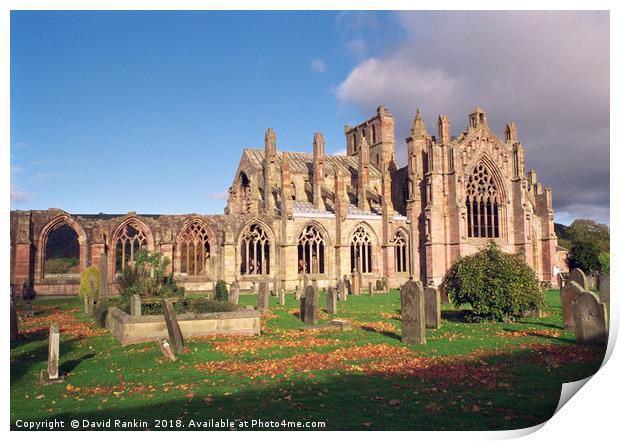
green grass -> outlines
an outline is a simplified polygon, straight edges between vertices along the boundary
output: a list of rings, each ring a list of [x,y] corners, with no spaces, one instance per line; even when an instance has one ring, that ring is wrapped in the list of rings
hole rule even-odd
[[[378,332],[359,327],[350,332],[290,333],[303,326],[292,312],[298,305],[292,294],[286,295],[286,307],[277,306],[277,297],[270,297],[271,314],[263,321],[263,335],[244,340],[241,352],[231,355],[213,348],[215,343],[237,341],[231,337],[185,341],[187,350],[176,364],[165,360],[154,342],[123,347],[107,333],[92,337],[72,338],[66,333],[61,335],[61,371],[67,374],[66,383],[41,387],[37,385],[37,376],[47,365],[47,332],[26,333],[20,341],[11,344],[11,426],[18,420],[34,421],[84,419],[97,420],[134,418],[148,421],[151,430],[155,419],[171,419],[187,426],[190,420],[229,419],[238,421],[325,421],[327,430],[491,430],[529,427],[550,418],[557,406],[562,384],[592,375],[602,363],[604,348],[575,346],[574,334],[563,330],[558,291],[548,291],[546,316],[509,323],[465,323],[459,312],[444,304],[442,326],[439,330],[427,330],[427,345],[411,347],[413,353],[408,358],[439,362],[422,375],[409,374],[396,370],[380,375],[371,375],[360,371],[381,361],[370,351],[368,357],[345,361],[351,369],[323,367],[301,370],[288,358],[316,353],[327,355],[338,349],[372,344],[400,347],[399,293],[394,291],[373,296],[349,296],[347,303],[339,302],[337,317],[351,319],[358,324],[383,322],[387,328]],[[79,300],[41,300],[33,302],[36,307],[57,307],[73,316],[88,328],[96,329],[94,322],[83,314]],[[195,365],[223,360],[227,366],[248,363],[243,371],[231,373],[200,370]],[[288,367],[286,373],[262,374],[252,370],[260,360],[270,360],[276,365]],[[281,347],[279,342],[308,341],[321,339],[320,347]],[[507,331],[542,330],[542,335],[506,336]],[[256,305],[256,296],[241,295],[241,305]],[[48,311],[39,311],[35,318],[43,328]],[[32,318],[19,325],[24,329],[32,328]],[[323,311],[321,315],[323,323],[332,318]],[[263,341],[272,342],[266,347],[253,347]],[[321,292],[321,305],[325,308],[325,294]]]

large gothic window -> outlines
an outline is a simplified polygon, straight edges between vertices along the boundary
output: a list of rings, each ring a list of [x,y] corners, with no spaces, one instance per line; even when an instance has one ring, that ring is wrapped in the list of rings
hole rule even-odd
[[[350,246],[351,262],[351,267],[352,271],[358,271],[361,273],[372,273],[372,245],[370,237],[365,229],[360,226],[355,231],[353,234]]]
[[[66,223],[59,223],[53,230],[49,232],[45,245],[45,255],[44,272],[46,275],[51,274],[56,274],[79,273],[80,253],[80,247],[77,233],[71,226]]]
[[[181,257],[181,272],[191,276],[204,275],[208,275],[209,266],[211,257],[210,252],[209,236],[205,227],[200,221],[194,221],[185,228],[181,234],[179,242]]]
[[[139,251],[147,249],[147,237],[138,224],[130,223],[123,227],[117,235],[116,240],[116,272],[122,272],[126,266],[131,265],[135,262],[135,258]]]
[[[241,243],[241,262],[240,271],[241,275],[265,275],[270,273],[269,256],[270,258],[270,245],[268,237],[263,229],[258,224],[252,224],[243,232]]]
[[[400,231],[397,231],[395,235],[394,242],[395,266],[396,272],[407,272],[408,268],[407,261],[408,263],[407,244],[404,234]]]
[[[315,226],[309,225],[304,228],[299,238],[298,245],[298,274],[325,274],[325,241]]]
[[[473,171],[468,180],[466,201],[467,211],[467,227],[468,237],[475,238],[496,238],[500,237],[499,223],[499,199],[497,187],[492,176],[486,167],[481,163]]]

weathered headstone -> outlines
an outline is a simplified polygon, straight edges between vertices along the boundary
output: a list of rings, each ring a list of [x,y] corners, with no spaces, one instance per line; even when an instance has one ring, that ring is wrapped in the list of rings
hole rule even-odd
[[[106,301],[108,296],[108,288],[107,267],[108,263],[107,258],[107,253],[103,252],[100,256],[99,269],[100,274],[99,289],[99,294],[98,301]]]
[[[371,295],[371,298],[374,294],[374,291],[372,282],[369,282],[368,285],[368,293],[370,297]]]
[[[343,280],[344,288],[346,292],[345,299],[346,301],[346,296],[350,294],[352,295],[352,290],[350,280],[349,280],[347,275],[343,275]]]
[[[600,301],[597,295],[588,291],[582,291],[578,296],[574,304],[574,313],[576,342],[580,344],[607,345],[608,327],[606,305]]]
[[[443,288],[441,288],[440,291],[440,295],[441,303],[444,304],[449,304],[450,302],[449,296],[447,290]]]
[[[229,294],[228,298],[228,302],[233,304],[238,305],[239,301],[239,283],[235,280],[231,285],[230,293]]]
[[[315,293],[318,297],[319,290],[318,281],[315,277],[313,280],[312,278],[312,286],[313,286],[315,290]]]
[[[139,295],[135,294],[136,295],[132,295],[130,303],[130,315],[134,317],[141,317],[142,310],[141,303],[141,298]]]
[[[163,354],[169,359],[174,362],[178,360],[178,357],[176,356],[169,343],[165,338],[159,338],[157,341],[159,347]]]
[[[285,304],[285,292],[283,288],[281,288],[279,292],[279,304],[282,306],[286,305]]]
[[[314,286],[311,285],[306,288],[304,300],[305,304],[304,322],[313,325],[318,323],[318,290],[315,290]]]
[[[306,309],[305,311],[306,305],[305,298],[306,297],[302,296],[298,299],[300,300],[299,308],[299,319],[303,322],[305,322],[305,317]]]
[[[610,277],[607,273],[607,275],[601,275],[599,282],[599,297],[600,301],[606,304],[609,311],[610,299]]]
[[[306,288],[310,285],[311,282],[309,277],[307,273],[305,273],[303,279],[303,292],[305,293]]]
[[[261,310],[267,310],[269,307],[269,295],[266,282],[261,282],[259,283],[258,294],[258,309]]]
[[[183,339],[180,327],[176,316],[176,312],[172,301],[168,299],[163,301],[163,308],[168,334],[170,345],[176,355],[180,355],[183,351]]]
[[[329,287],[327,291],[327,312],[330,314],[336,314],[337,312],[337,294],[334,288],[333,287]]]
[[[297,284],[295,287],[295,298],[296,300],[300,300],[302,296],[300,287]]]
[[[425,327],[431,329],[439,329],[441,324],[441,303],[439,291],[435,286],[429,286],[424,288],[425,320]]]
[[[589,286],[588,279],[584,272],[579,268],[575,268],[570,271],[569,277],[570,281],[573,281],[577,283],[585,290],[589,289]]]
[[[341,301],[346,301],[347,299],[347,290],[345,285],[343,281],[339,280],[337,284],[337,291],[338,299]]]
[[[424,294],[421,282],[417,281],[415,282],[411,279],[402,286],[400,294],[401,298],[402,341],[407,344],[426,344],[425,331],[425,315]]]
[[[258,292],[258,286],[255,281],[252,281],[251,290],[254,294],[257,294]]]
[[[48,362],[48,380],[55,380],[59,379],[59,345],[60,339],[59,330],[59,326],[56,322],[50,325],[49,334]]]
[[[568,281],[562,289],[560,294],[562,306],[563,320],[564,329],[571,330],[575,330],[574,311],[574,303],[578,296],[582,292],[582,287],[577,283],[573,281]]]
[[[351,276],[351,295],[360,295],[360,282],[361,284],[360,278],[360,274],[357,272],[353,272]]]
[[[13,341],[17,340],[19,337],[18,325],[16,309],[15,305],[12,299],[11,298],[10,311],[10,340]]]
[[[383,290],[383,283],[382,279],[377,279],[375,284],[375,288],[376,292],[382,292]]]
[[[388,292],[389,290],[389,280],[386,276],[382,277],[382,288],[384,292]]]

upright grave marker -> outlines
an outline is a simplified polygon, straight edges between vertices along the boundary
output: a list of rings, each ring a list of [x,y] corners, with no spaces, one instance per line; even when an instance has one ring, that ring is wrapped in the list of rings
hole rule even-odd
[[[267,310],[269,307],[269,295],[267,287],[267,283],[263,281],[262,280],[259,284],[258,293],[258,306],[259,310]]]
[[[560,294],[562,306],[563,320],[563,325],[564,329],[571,330],[575,330],[574,309],[574,302],[582,291],[582,287],[577,283],[573,281],[569,281],[562,289]]]
[[[435,286],[429,286],[424,288],[425,326],[430,329],[439,329],[441,325],[441,303],[439,291]]]
[[[130,305],[130,315],[134,317],[141,317],[142,308],[141,307],[141,299],[139,295],[135,294],[136,295],[132,295]]]
[[[573,281],[577,283],[585,290],[589,289],[589,286],[588,279],[584,272],[579,268],[575,268],[570,271],[569,277],[570,281]]]
[[[59,342],[60,338],[59,333],[59,326],[57,323],[53,323],[50,325],[49,334],[48,361],[48,380],[59,380]]]
[[[301,290],[299,286],[297,285],[296,284],[295,291],[295,298],[296,300],[300,300],[302,296]]]
[[[426,344],[425,331],[425,315],[424,294],[421,282],[410,280],[401,287],[401,309],[402,331],[402,341],[407,344]]]
[[[588,291],[582,291],[578,296],[574,304],[574,313],[576,342],[580,344],[606,345],[608,336],[608,326],[606,305],[600,301],[596,295]]]
[[[233,304],[238,305],[239,301],[239,285],[238,281],[235,280],[231,285],[230,293],[228,299],[229,303]]]
[[[336,314],[337,312],[337,294],[334,288],[330,286],[327,291],[327,312],[330,314]]]
[[[282,306],[286,305],[285,304],[285,292],[283,288],[282,287],[279,291],[279,304]]]
[[[167,299],[163,301],[163,308],[168,334],[171,348],[177,356],[183,352],[183,339],[181,331],[173,304],[171,300]]]
[[[368,293],[370,297],[371,295],[371,298],[374,294],[374,291],[372,282],[369,282],[368,285]]]
[[[361,284],[360,277],[361,279],[360,274],[356,271],[354,271],[351,276],[351,295],[355,296],[360,295],[360,282]]]
[[[600,279],[599,286],[599,297],[600,301],[606,304],[609,311],[610,299],[610,277],[607,273],[607,275],[602,275]]]
[[[306,288],[304,300],[305,306],[304,322],[308,324],[318,324],[318,292],[312,284]]]

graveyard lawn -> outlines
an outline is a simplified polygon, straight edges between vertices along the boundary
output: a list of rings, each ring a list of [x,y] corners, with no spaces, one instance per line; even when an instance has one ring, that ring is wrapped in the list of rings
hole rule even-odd
[[[325,323],[334,316],[352,321],[353,331],[300,330],[304,325],[298,320],[299,302],[289,293],[284,307],[278,306],[277,297],[269,297],[269,310],[262,317],[262,335],[254,337],[223,336],[185,340],[185,350],[175,364],[164,357],[156,343],[123,346],[85,314],[78,300],[43,300],[34,302],[35,316],[20,319],[21,340],[11,344],[11,426],[16,429],[16,420],[38,421],[63,420],[67,429],[70,419],[101,421],[134,419],[148,421],[148,429],[156,429],[155,420],[164,420],[160,428],[192,428],[189,422],[214,420],[247,421],[249,429],[260,429],[266,426],[252,426],[252,420],[277,423],[292,422],[310,423],[308,428],[321,429],[312,423],[324,422],[326,430],[488,430],[525,428],[549,420],[557,406],[562,384],[587,377],[597,371],[604,355],[604,347],[575,345],[575,333],[563,330],[559,291],[548,291],[544,318],[527,318],[515,323],[466,323],[462,312],[444,304],[440,330],[427,330],[425,346],[408,346],[401,343],[400,300],[398,291],[371,296],[349,296],[347,302],[338,302],[338,315],[331,316],[326,313],[326,296],[323,290],[320,297],[319,323]],[[60,373],[66,375],[65,383],[38,387],[38,374],[47,368],[48,330],[52,321],[60,324]],[[257,305],[257,296],[241,295],[240,304]]]

